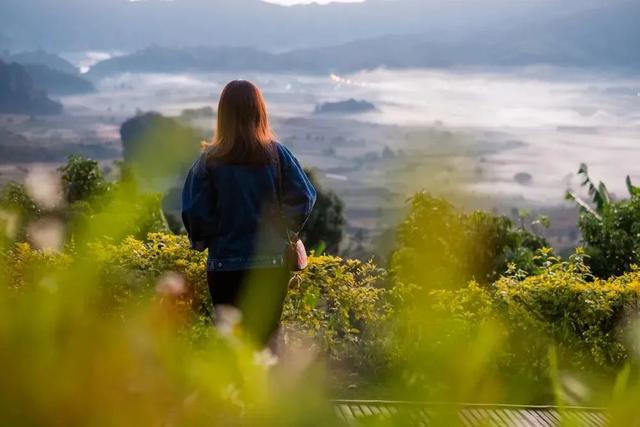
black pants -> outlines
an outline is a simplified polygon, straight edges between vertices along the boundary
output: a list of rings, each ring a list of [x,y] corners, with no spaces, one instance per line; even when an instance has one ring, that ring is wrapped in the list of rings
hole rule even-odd
[[[245,333],[257,344],[261,346],[267,345],[278,329],[290,278],[290,272],[283,268],[266,268],[235,271],[213,271],[207,272],[208,286],[214,307],[220,305],[236,307],[242,312],[242,326]]]

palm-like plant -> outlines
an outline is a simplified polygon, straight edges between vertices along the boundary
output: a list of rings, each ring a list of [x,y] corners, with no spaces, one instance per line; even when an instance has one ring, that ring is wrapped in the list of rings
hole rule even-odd
[[[602,212],[611,202],[611,197],[606,185],[602,182],[595,183],[589,175],[587,163],[581,163],[577,174],[583,178],[581,185],[583,187],[587,187],[589,195],[593,204],[595,204],[595,209],[586,201],[572,191],[568,191],[565,197],[567,200],[571,200],[577,203],[580,207],[600,220]],[[627,184],[630,189],[631,195],[631,188],[636,188],[631,185],[630,177],[628,175],[627,180]]]

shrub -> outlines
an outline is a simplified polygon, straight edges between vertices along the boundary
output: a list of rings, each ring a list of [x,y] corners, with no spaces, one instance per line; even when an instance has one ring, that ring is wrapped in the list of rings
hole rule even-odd
[[[62,183],[66,199],[68,203],[73,203],[77,201],[89,199],[98,195],[105,191],[107,186],[97,161],[89,159],[76,155],[73,155],[68,157],[68,162],[63,166],[58,169],[61,173]]]
[[[633,185],[629,176],[626,181],[629,199],[615,200],[608,191],[606,185],[601,182],[597,184],[589,177],[587,164],[581,164],[578,173],[583,179],[582,185],[586,187],[591,198],[591,204],[583,200],[579,196],[572,192],[567,193],[566,199],[575,201],[581,208],[578,225],[582,233],[583,243],[589,256],[588,261],[590,268],[597,277],[606,278],[630,271],[634,265],[640,264],[640,188]]]
[[[100,303],[106,313],[116,314],[131,306],[142,306],[155,297],[157,283],[169,273],[177,273],[188,291],[183,295],[182,304],[192,308],[194,318],[210,316],[211,309],[205,274],[206,255],[190,249],[186,237],[163,233],[150,233],[145,241],[129,237],[118,243],[96,242],[89,245],[85,254],[68,254],[64,255],[33,250],[28,244],[20,244],[6,254],[6,260],[10,268],[9,280],[14,288],[26,288],[36,284],[49,273],[73,267],[74,258],[88,257],[93,265]],[[315,348],[337,361],[349,361],[375,356],[370,352],[376,338],[383,335],[383,326],[391,311],[390,290],[379,287],[385,277],[385,272],[372,264],[326,256],[311,257],[309,268],[293,278],[284,309],[283,322],[291,338],[304,336],[310,339]]]
[[[418,303],[409,322],[412,326],[411,336],[423,338],[411,341],[403,350],[413,358],[428,356],[432,360],[446,348],[444,355],[458,353],[474,357],[469,344],[488,331],[484,327],[491,325],[489,330],[498,345],[490,351],[491,358],[482,369],[483,374],[509,391],[500,397],[521,401],[552,401],[551,392],[549,351],[553,348],[561,371],[591,388],[589,398],[593,398],[604,383],[610,385],[616,373],[628,363],[635,360],[635,344],[630,337],[636,324],[640,299],[640,272],[635,271],[609,280],[594,279],[585,263],[584,253],[579,249],[568,261],[561,261],[546,253],[542,254],[544,268],[536,275],[509,274],[488,287],[480,287],[474,283],[462,289],[431,291],[425,303]],[[412,365],[417,373],[434,376],[434,372]],[[435,366],[448,366],[442,361]],[[445,385],[446,378],[439,377]],[[466,362],[457,360],[462,366]]]
[[[130,172],[146,191],[167,191],[177,177],[184,174],[199,152],[202,135],[196,130],[175,119],[166,117],[154,112],[150,112],[132,117],[122,124],[120,131],[123,147],[123,158]]]
[[[588,212],[581,212],[579,220],[579,227],[582,233],[583,243],[589,256],[588,264],[596,276],[603,278],[619,275],[625,272],[631,271],[633,264],[640,265],[640,196],[632,196],[630,199],[612,202],[603,207],[599,218]]]
[[[399,282],[419,284],[426,288],[455,288],[463,286],[472,279],[483,285],[491,283],[507,270],[509,264],[514,264],[520,269],[530,272],[535,271],[534,255],[536,250],[546,246],[546,242],[541,238],[515,226],[510,219],[480,211],[468,214],[458,211],[446,200],[433,197],[424,193],[418,193],[411,200],[411,207],[406,219],[398,226],[397,239],[397,246],[392,256],[391,267]]]
[[[388,333],[387,322],[393,311],[393,291],[380,287],[387,273],[370,262],[366,263],[356,260],[344,260],[338,257],[320,256],[312,257],[308,269],[294,278],[285,306],[283,320],[289,332],[298,332],[312,339],[313,343],[335,360],[357,368],[361,372],[370,372],[376,369],[380,360],[382,348],[378,345]]]
[[[11,235],[15,240],[24,241],[26,238],[26,229],[30,221],[38,219],[42,214],[42,210],[29,195],[23,185],[14,182],[10,182],[4,186],[0,192],[0,236]]]
[[[45,289],[48,285],[46,278],[51,275],[63,270],[68,269],[71,265],[71,259],[68,255],[63,255],[53,252],[35,250],[27,243],[18,243],[9,250],[2,252],[0,256],[0,264],[6,267],[4,278],[9,289],[19,292],[36,289]]]
[[[312,249],[320,249],[330,254],[337,254],[343,237],[345,223],[344,212],[344,204],[340,198],[332,191],[324,189],[317,180],[314,173],[309,170],[305,170],[310,179],[317,191],[317,199],[313,210],[304,228],[301,233],[301,237],[307,246]]]
[[[147,245],[130,242],[120,250],[115,247],[103,248],[101,261],[95,257],[96,251],[68,256],[32,250],[26,243],[18,245],[0,258],[0,347],[9,350],[0,352],[0,364],[2,368],[0,416],[3,425],[128,426],[148,425],[215,426],[242,425],[302,425],[307,420],[316,420],[317,425],[335,425],[337,421],[322,397],[322,387],[308,387],[309,382],[321,384],[307,372],[312,369],[306,364],[296,372],[267,372],[263,365],[257,364],[252,350],[241,343],[221,339],[212,333],[200,335],[200,340],[184,339],[194,324],[180,301],[174,301],[170,295],[157,294],[149,298],[128,297],[117,312],[101,303],[110,301],[101,297],[115,281],[100,284],[100,280],[108,270],[100,272],[101,262],[117,263],[124,269],[138,269],[151,277],[159,273],[154,267],[163,263],[173,268],[178,255],[155,258],[147,256],[155,253],[162,238],[158,236]],[[129,254],[134,260],[121,259],[127,250]]]
[[[310,267],[293,279],[283,316],[286,340],[307,343],[329,356],[338,379],[338,388],[344,397],[347,385],[369,381],[397,398],[408,392],[407,398],[467,401],[506,401],[545,403],[551,402],[550,364],[549,353],[553,348],[564,377],[577,379],[595,392],[597,383],[607,390],[613,376],[628,362],[634,362],[634,342],[628,338],[636,319],[640,292],[640,272],[634,272],[609,280],[593,280],[581,251],[564,263],[546,251],[538,252],[535,262],[542,267],[535,276],[515,269],[489,287],[472,283],[463,288],[425,291],[399,285],[392,289],[384,288],[386,273],[373,264],[327,256],[311,257]],[[72,245],[65,254],[37,251],[26,244],[17,244],[0,258],[13,300],[19,301],[22,295],[84,294],[85,302],[70,310],[90,310],[93,316],[125,325],[136,323],[131,314],[163,302],[166,296],[158,291],[158,284],[175,272],[188,290],[174,299],[173,304],[189,320],[181,324],[180,331],[194,345],[211,340],[213,330],[203,318],[203,307],[209,304],[204,272],[205,255],[189,250],[185,237],[155,232],[143,241],[130,237],[119,243],[95,242],[87,246],[86,253],[76,253]]]
[[[120,243],[101,242],[92,244],[89,251],[100,272],[99,281],[104,298],[108,300],[108,306],[114,308],[128,305],[133,301],[142,304],[155,295],[155,289],[160,278],[168,273],[176,273],[183,279],[186,287],[185,302],[194,308],[196,315],[209,313],[205,268],[207,255],[191,250],[186,237],[163,233],[152,233],[144,240],[139,240],[133,237],[127,237]]]

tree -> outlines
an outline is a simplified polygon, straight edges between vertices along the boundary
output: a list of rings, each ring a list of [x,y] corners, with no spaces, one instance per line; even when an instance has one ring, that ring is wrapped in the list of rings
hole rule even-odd
[[[161,206],[161,198],[159,194],[141,191],[127,165],[121,164],[121,173],[119,179],[113,182],[108,182],[104,179],[97,161],[75,155],[69,157],[68,163],[60,168],[62,183],[66,199],[68,204],[63,213],[71,229],[74,230],[101,215],[106,209],[112,215],[113,221],[129,231],[127,233],[143,239],[149,232],[162,232],[167,231],[167,224]],[[105,235],[109,235],[109,230],[101,230]]]
[[[595,183],[588,174],[588,167],[585,163],[581,163],[577,174],[583,178],[582,186],[587,188],[588,193],[596,207],[595,210],[574,192],[568,191],[565,197],[568,200],[573,200],[584,210],[599,218],[602,212],[611,202],[611,198],[607,188],[603,182]],[[630,186],[630,178],[627,176],[628,184]]]
[[[340,198],[332,191],[323,189],[313,172],[309,170],[305,170],[317,192],[317,199],[316,204],[301,234],[301,238],[310,249],[320,249],[320,252],[326,252],[332,254],[337,254],[343,237],[344,226],[346,222],[343,214],[344,208],[344,204]]]
[[[633,185],[629,176],[626,180],[627,188],[630,198],[622,200],[615,200],[611,197],[603,183],[595,185],[589,176],[587,166],[583,163],[577,173],[583,177],[582,185],[587,187],[589,195],[593,198],[590,202],[581,199],[574,193],[568,193],[567,198],[576,202],[581,208],[578,224],[582,234],[582,239],[587,256],[587,264],[595,275],[602,278],[606,278],[630,271],[633,265],[640,265],[640,188]]]
[[[148,190],[164,192],[173,184],[173,180],[183,173],[193,161],[200,149],[200,143],[203,138],[198,132],[174,119],[165,117],[157,113],[151,112],[138,115],[126,121],[121,127],[120,131],[123,147],[123,153],[124,163],[141,186]]]
[[[69,156],[67,164],[58,169],[62,174],[61,178],[66,200],[70,204],[78,201],[85,200],[103,193],[107,189],[107,184],[103,177],[98,161],[89,159],[76,155]]]
[[[522,228],[517,227],[509,218],[480,211],[476,211],[468,214],[458,210],[446,200],[433,197],[425,193],[418,193],[411,199],[411,207],[406,218],[398,227],[396,247],[391,257],[391,267],[400,282],[417,284],[430,288],[455,288],[464,287],[471,279],[486,285],[495,280],[511,268],[531,272],[536,269],[535,252],[548,245],[544,239]]]

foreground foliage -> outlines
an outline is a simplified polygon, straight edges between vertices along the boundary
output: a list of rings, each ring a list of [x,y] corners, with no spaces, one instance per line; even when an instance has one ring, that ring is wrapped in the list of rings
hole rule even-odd
[[[105,184],[94,163],[73,159],[62,171],[61,196],[45,197],[28,186],[6,186],[0,201],[0,347],[12,350],[0,353],[2,370],[0,418],[6,425],[341,425],[329,405],[329,397],[364,397],[432,401],[537,404],[551,403],[608,406],[615,425],[631,425],[640,421],[634,400],[640,390],[638,371],[640,274],[629,257],[621,274],[601,279],[590,269],[593,244],[565,261],[554,256],[541,239],[503,218],[480,212],[463,214],[444,201],[417,194],[409,215],[401,226],[390,273],[370,262],[312,255],[309,268],[292,280],[283,315],[285,349],[279,368],[266,368],[272,361],[243,338],[241,322],[214,331],[204,273],[205,255],[189,250],[186,238],[167,233],[156,196],[141,192],[131,179]],[[33,224],[46,236],[60,235],[58,245],[41,245]],[[456,424],[443,413],[440,426]],[[632,238],[633,228],[620,227]],[[392,417],[380,425],[395,425]]]
[[[601,402],[609,397],[603,390],[609,390],[618,371],[637,365],[638,305],[640,301],[640,273],[636,271],[608,280],[594,279],[586,265],[583,253],[579,251],[567,262],[546,256],[545,269],[538,274],[530,275],[515,272],[500,279],[488,288],[473,283],[460,290],[430,290],[423,303],[417,303],[413,309],[432,311],[430,321],[413,324],[413,317],[408,318],[413,327],[411,336],[422,336],[421,340],[408,342],[403,351],[415,362],[421,357],[448,356],[453,347],[463,351],[465,361],[456,357],[454,366],[442,361],[435,366],[449,366],[452,371],[439,372],[421,368],[419,363],[411,364],[414,375],[419,373],[432,380],[438,377],[445,385],[448,374],[455,378],[455,372],[476,357],[479,336],[484,338],[478,362],[483,376],[477,381],[489,383],[497,401],[514,401],[553,402],[553,378],[548,374],[559,368],[567,401],[576,404],[587,402]],[[468,400],[476,400],[478,390],[472,387],[471,394],[461,396]],[[549,357],[551,350],[554,356],[553,361]]]
[[[209,319],[212,313],[205,275],[206,255],[190,250],[186,237],[152,232],[145,241],[130,237],[119,243],[96,242],[90,245],[85,254],[77,254],[72,247],[65,255],[35,250],[26,243],[19,244],[5,255],[8,277],[12,289],[19,291],[36,287],[51,274],[68,272],[75,268],[75,258],[90,258],[100,297],[100,305],[112,314],[118,314],[133,306],[141,307],[157,297],[158,284],[177,275],[185,287],[180,296],[181,304],[191,311],[196,324],[203,328],[210,328]],[[364,361],[363,346],[371,345],[374,336],[381,336],[384,332],[383,324],[391,312],[391,291],[378,286],[384,278],[385,272],[370,263],[327,256],[311,257],[309,268],[292,280],[283,316],[283,322],[291,339],[309,338],[308,343],[335,360],[353,360]]]
[[[117,254],[107,254],[109,268],[103,270],[102,260],[80,255],[55,255],[34,250],[23,244],[16,247],[0,260],[0,280],[11,285],[0,288],[0,346],[11,351],[0,351],[0,365],[2,370],[0,416],[3,425],[52,425],[69,426],[100,425],[126,426],[145,425],[276,425],[305,423],[308,418],[320,420],[317,425],[338,423],[329,408],[321,386],[311,389],[297,387],[300,382],[320,383],[318,368],[310,361],[296,370],[269,373],[250,347],[239,341],[221,338],[209,327],[201,327],[190,311],[179,276],[165,277],[157,282],[153,292],[137,285],[151,285],[152,265],[132,262],[142,270],[130,270],[128,277],[140,280],[124,283],[102,281],[112,268],[124,274],[128,267],[118,263]],[[283,410],[294,397],[300,406]],[[118,284],[114,296],[106,285]],[[147,266],[149,282],[141,279]]]
[[[433,289],[396,283],[391,288],[385,272],[372,264],[326,256],[312,257],[310,267],[292,281],[283,316],[286,343],[326,356],[339,374],[347,375],[334,384],[343,396],[345,387],[380,387],[397,395],[461,401],[516,401],[520,403],[548,403],[554,398],[549,351],[553,349],[559,368],[589,391],[571,398],[573,404],[605,399],[599,390],[611,388],[611,379],[626,366],[635,366],[637,306],[640,299],[640,273],[635,271],[609,280],[594,279],[586,265],[584,253],[579,251],[568,261],[561,261],[545,250],[537,252],[535,261],[544,267],[534,275],[515,269],[489,286],[480,286],[474,282],[459,289]],[[5,254],[6,278],[13,295],[29,294],[62,285],[51,283],[54,277],[72,275],[81,262],[91,262],[91,279],[95,287],[91,300],[100,316],[123,319],[132,308],[144,310],[151,303],[159,303],[178,284],[174,305],[185,319],[178,333],[194,344],[213,333],[210,322],[211,311],[204,274],[205,255],[190,250],[184,237],[154,232],[144,241],[130,237],[119,243],[99,242],[89,245],[86,254],[77,254],[71,246],[63,255],[35,250],[27,244],[19,244]],[[474,370],[459,377],[465,365]],[[478,394],[479,386],[492,389]]]

